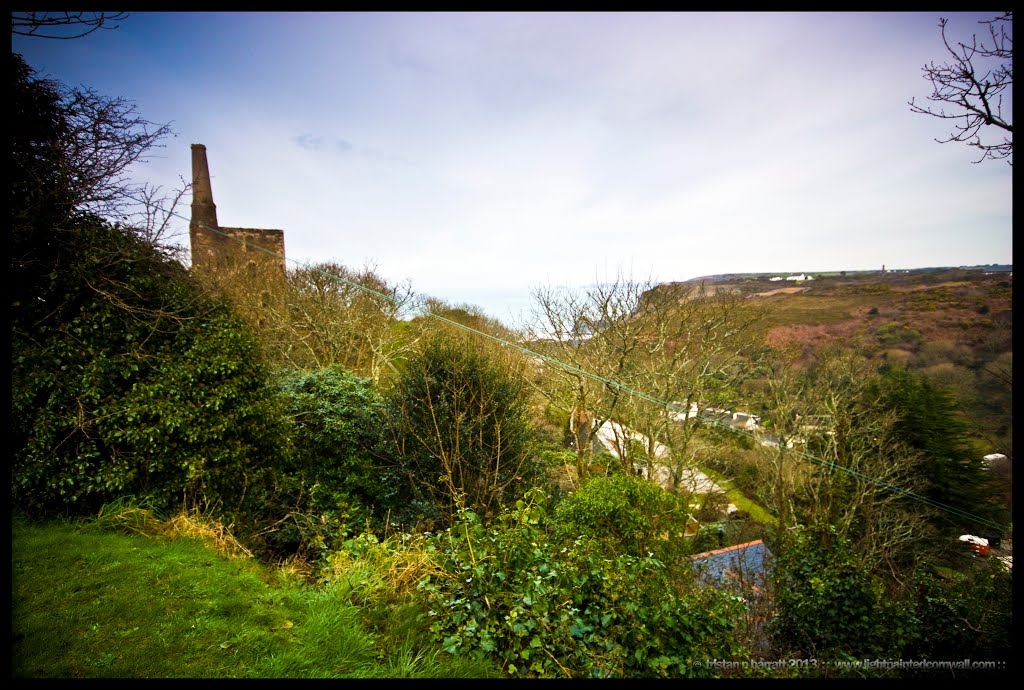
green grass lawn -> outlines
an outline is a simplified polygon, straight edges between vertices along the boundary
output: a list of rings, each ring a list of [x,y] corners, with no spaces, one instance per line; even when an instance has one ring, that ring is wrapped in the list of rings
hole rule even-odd
[[[769,525],[777,525],[777,518],[761,506],[744,495],[741,490],[734,485],[732,481],[716,471],[702,467],[701,469],[708,477],[725,490],[728,502],[736,506],[738,510],[746,511],[754,521]]]
[[[285,577],[280,570],[264,566],[251,559],[223,557],[199,541],[105,531],[90,523],[31,524],[17,520],[12,527],[12,675],[16,678],[198,678],[487,677],[497,674],[492,667],[448,654],[432,644],[417,617],[419,609],[413,601],[352,604],[352,584],[313,586]]]

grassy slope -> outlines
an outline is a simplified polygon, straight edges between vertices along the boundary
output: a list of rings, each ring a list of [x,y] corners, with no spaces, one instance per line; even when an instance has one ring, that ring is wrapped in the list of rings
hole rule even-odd
[[[723,475],[708,468],[702,468],[703,472],[725,490],[728,502],[736,506],[738,510],[746,511],[754,521],[767,525],[773,525],[777,524],[777,518],[757,503],[746,497],[739,488],[734,485],[733,481]]]
[[[346,587],[310,587],[246,558],[227,559],[195,540],[112,533],[87,524],[30,524],[15,522],[12,532],[12,677],[56,678],[118,677],[137,678],[191,677],[196,678],[234,677],[322,678],[353,677],[482,677],[492,674],[488,668],[451,656],[423,642],[414,607],[396,605],[384,611],[350,599],[351,583]]]

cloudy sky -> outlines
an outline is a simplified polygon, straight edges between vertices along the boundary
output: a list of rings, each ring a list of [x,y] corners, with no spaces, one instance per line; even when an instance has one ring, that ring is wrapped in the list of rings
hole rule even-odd
[[[945,60],[936,13],[526,13],[245,13],[132,13],[117,29],[70,41],[14,37],[13,48],[45,76],[133,100],[144,118],[171,125],[177,136],[136,172],[138,179],[170,189],[190,177],[190,143],[206,144],[219,220],[225,226],[284,229],[289,262],[337,261],[357,268],[370,261],[392,282],[408,280],[418,293],[479,305],[493,316],[513,322],[528,305],[532,286],[585,285],[622,271],[636,278],[673,281],[720,273],[825,271],[1005,263],[1012,262],[1011,167],[1004,162],[973,164],[978,152],[961,144],[937,144],[949,125],[909,111],[908,100],[932,93],[920,70],[926,62]],[[966,40],[990,14],[952,14],[949,34]]]

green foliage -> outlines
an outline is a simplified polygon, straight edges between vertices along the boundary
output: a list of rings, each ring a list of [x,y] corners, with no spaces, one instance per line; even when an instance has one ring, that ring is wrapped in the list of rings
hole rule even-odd
[[[965,573],[948,571],[946,577],[937,577],[927,568],[920,568],[915,577],[916,600],[912,602],[921,634],[911,639],[903,653],[903,658],[956,659],[967,658],[1009,662],[1013,649],[1013,586],[1011,573],[998,562],[993,559],[979,562]]]
[[[993,528],[987,521],[1004,522],[1007,518],[1005,512],[995,505],[985,487],[985,476],[980,455],[972,450],[967,439],[967,428],[957,409],[956,402],[947,391],[933,387],[923,374],[900,367],[889,367],[874,391],[883,406],[895,411],[899,417],[893,433],[904,442],[923,454],[922,476],[925,486],[924,494],[931,500],[954,509],[940,513],[936,518],[936,523],[949,529],[983,530]],[[978,517],[985,522],[968,519],[967,515]]]
[[[573,450],[548,448],[539,452],[537,461],[542,468],[549,470],[567,467],[574,467],[576,460],[576,454]]]
[[[82,209],[117,206],[126,194],[125,167],[145,153],[166,130],[147,131],[148,123],[133,116],[131,106],[37,78],[20,57],[12,54],[12,224],[11,233],[12,419],[11,453],[13,506],[31,513],[90,511],[127,493],[151,501],[162,510],[183,499],[235,509],[285,453],[283,429],[252,341],[225,307],[200,296],[181,265],[167,259],[125,227],[114,226]]]
[[[179,265],[169,262],[133,236],[93,218],[78,219],[73,230],[53,239],[66,245],[67,263],[50,275],[35,308],[18,311],[12,325],[13,503],[20,509],[35,513],[59,511],[85,512],[125,494],[152,499],[158,508],[166,509],[185,498],[200,504],[225,503],[225,508],[238,509],[247,491],[260,482],[264,469],[279,464],[286,451],[279,409],[267,386],[267,370],[257,361],[254,343],[224,306],[200,297]]]
[[[582,538],[559,542],[548,536],[545,494],[535,489],[516,502],[515,509],[503,512],[491,527],[484,526],[473,511],[460,511],[458,522],[432,540],[446,574],[423,580],[420,588],[431,595],[431,630],[451,654],[498,661],[511,677],[685,677],[710,675],[712,671],[693,662],[715,658],[738,659],[741,652],[734,638],[736,622],[744,604],[739,600],[711,589],[698,589],[684,595],[672,588],[665,565],[658,560],[622,554],[611,556],[592,539]]]
[[[594,475],[607,476],[624,473],[621,460],[602,445],[594,444],[599,446],[593,452],[589,469],[590,474]]]
[[[770,626],[772,639],[779,648],[789,650],[796,656],[823,660],[849,658],[891,658],[898,645],[914,628],[909,617],[897,607],[884,599],[880,582],[871,576],[867,568],[854,554],[849,541],[840,537],[833,526],[816,529],[801,528],[790,533],[773,550],[776,557],[772,577],[774,582],[776,611]]]
[[[370,503],[376,498],[380,489],[374,480],[374,471],[369,456],[379,442],[381,422],[385,413],[384,402],[369,379],[358,377],[344,370],[336,368],[310,371],[285,371],[280,374],[280,387],[286,401],[286,410],[294,424],[294,432],[301,441],[297,446],[291,467],[294,471],[307,474],[313,483],[322,483],[338,491]]]
[[[544,419],[552,426],[561,430],[567,434],[570,423],[570,416],[569,412],[548,403],[544,408],[543,413]]]
[[[441,336],[430,338],[419,353],[410,358],[405,369],[387,398],[391,437],[390,453],[399,464],[402,475],[408,478],[408,505],[423,509],[428,517],[449,520],[458,507],[469,506],[481,511],[496,511],[510,491],[518,492],[541,476],[542,469],[533,456],[533,439],[529,420],[525,382],[498,353],[489,351],[473,341]]]
[[[905,324],[886,323],[876,329],[875,334],[880,344],[884,345],[909,344],[916,344],[921,342],[922,337],[919,331]]]
[[[362,523],[373,506],[386,507],[394,491],[392,477],[374,465],[373,454],[380,441],[381,422],[385,413],[384,403],[369,379],[361,378],[341,369],[321,369],[312,371],[285,371],[280,373],[279,384],[286,413],[293,422],[294,451],[290,463],[282,469],[279,481],[281,488],[272,512],[287,517],[281,526],[269,539],[276,549],[314,557],[329,549],[333,540],[344,535],[347,522]]]
[[[564,538],[586,537],[593,540],[609,553],[642,556],[654,552],[663,558],[669,545],[681,541],[689,514],[686,502],[676,495],[668,492],[656,484],[639,477],[624,475],[612,475],[608,477],[593,477],[577,492],[564,498],[555,508],[555,525],[557,533]]]

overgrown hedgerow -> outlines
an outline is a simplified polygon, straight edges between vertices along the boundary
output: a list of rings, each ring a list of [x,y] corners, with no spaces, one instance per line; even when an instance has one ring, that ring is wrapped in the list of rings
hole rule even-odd
[[[74,230],[53,239],[66,244],[68,263],[53,272],[35,307],[21,306],[12,326],[13,505],[28,514],[93,513],[101,505],[127,495],[144,498],[164,512],[186,500],[190,505],[219,505],[227,512],[247,511],[259,500],[268,470],[278,467],[288,454],[286,428],[266,367],[258,360],[256,343],[224,304],[201,295],[181,267],[124,230],[94,218],[82,218]]]
[[[679,591],[671,586],[665,564],[649,556],[610,555],[590,537],[559,541],[551,537],[544,493],[535,488],[487,527],[473,511],[461,510],[458,521],[430,543],[445,573],[424,579],[419,587],[431,597],[431,630],[451,654],[494,660],[512,677],[685,677],[713,675],[713,670],[695,662],[708,659],[740,659],[744,652],[734,636],[744,605],[741,599],[710,588]]]
[[[279,491],[269,499],[266,512],[279,516],[280,522],[265,540],[273,550],[282,555],[297,555],[312,561],[320,560],[348,534],[349,527],[382,529],[397,491],[392,469],[379,463],[376,453],[385,412],[383,400],[370,379],[360,378],[341,368],[325,368],[307,371],[287,370],[278,372],[278,386],[294,442],[294,450],[279,475]]]
[[[557,532],[564,537],[573,538],[581,536],[596,538],[613,553],[643,556],[653,551],[661,558],[672,558],[672,545],[681,541],[690,513],[686,500],[654,483],[640,477],[618,474],[607,477],[593,477],[579,490],[563,499],[555,508]]]

